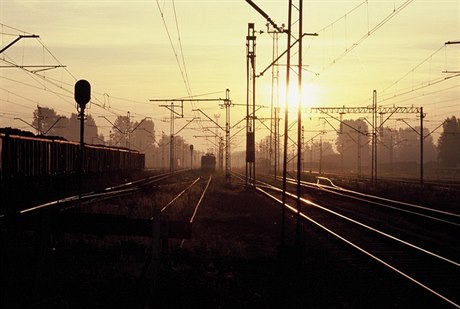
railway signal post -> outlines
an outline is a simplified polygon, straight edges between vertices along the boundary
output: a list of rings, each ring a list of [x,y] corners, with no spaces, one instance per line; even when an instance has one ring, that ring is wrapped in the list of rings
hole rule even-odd
[[[85,116],[84,112],[87,104],[90,100],[91,96],[91,87],[89,82],[85,80],[80,80],[76,82],[74,92],[74,98],[78,105],[77,109],[80,121],[80,156],[78,165],[79,177],[79,194],[81,197],[82,189],[82,176],[83,172],[84,152],[84,120]]]

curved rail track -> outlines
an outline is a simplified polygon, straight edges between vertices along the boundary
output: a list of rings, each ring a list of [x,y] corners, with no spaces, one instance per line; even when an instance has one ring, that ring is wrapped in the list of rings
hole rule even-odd
[[[81,234],[83,239],[92,241],[96,238],[85,236],[86,235],[110,236],[97,238],[102,243],[111,242],[114,236],[118,239],[132,239],[132,237],[144,237],[143,244],[148,245],[152,238],[150,252],[156,252],[157,257],[161,257],[163,244],[170,238],[175,238],[179,241],[191,236],[191,225],[212,178],[199,177],[195,172],[189,174],[186,170],[184,174],[177,173],[156,175],[121,185],[107,188],[99,192],[89,192],[25,209],[19,210],[13,214],[0,214],[0,227],[1,257],[3,266],[0,270],[0,276],[9,286],[2,291],[2,302],[19,307],[36,307],[29,305],[45,301],[53,293],[52,289],[48,290],[47,285],[53,286],[55,278],[60,276],[51,266],[57,256],[67,256],[63,244],[68,241],[74,245],[75,238],[74,234]],[[146,262],[158,268],[157,260],[150,256]],[[143,265],[144,252],[142,253],[139,266]],[[156,280],[154,276],[150,276],[146,279]],[[133,194],[132,198],[120,198]],[[98,203],[111,199],[108,203]],[[158,216],[152,209],[158,210]]]
[[[460,308],[460,245],[458,237],[460,229],[460,214],[452,213],[364,194],[340,188],[329,181],[328,185],[302,182],[302,196],[298,197],[291,185],[296,182],[292,179],[288,179],[289,186],[286,192],[285,208],[301,221],[310,223],[357,250],[373,260],[410,281],[453,307]],[[278,186],[265,182],[257,181],[256,190],[282,205],[282,191]]]
[[[322,190],[329,193],[337,195],[378,206],[388,208],[433,220],[460,227],[460,213],[456,213],[449,211],[444,211],[439,209],[427,207],[405,202],[398,201],[396,200],[363,193],[356,191],[345,189],[335,185],[330,179],[323,177],[317,177],[317,183],[302,181],[301,182],[302,187]],[[291,184],[296,184],[295,179],[287,179],[287,182]],[[320,184],[324,181],[329,184]]]
[[[100,191],[87,192],[80,195],[75,195],[42,204],[19,210],[18,210],[17,215],[21,215],[35,213],[42,210],[58,209],[63,210],[75,207],[79,205],[96,202],[108,199],[120,197],[132,194],[138,192],[144,188],[154,185],[157,185],[161,182],[166,182],[168,178],[170,178],[175,175],[182,173],[184,171],[178,171],[178,172],[155,175],[134,181],[106,188]],[[0,220],[5,219],[6,214],[0,214]]]
[[[458,177],[450,179],[443,179],[425,178],[421,184],[420,179],[416,178],[405,178],[394,176],[379,176],[378,182],[383,183],[389,183],[403,185],[411,185],[418,186],[426,188],[438,188],[436,189],[451,191],[456,192],[460,192],[460,185]],[[349,175],[345,174],[331,174],[322,174],[325,176],[332,179],[349,181],[352,180],[356,180],[356,176]],[[360,176],[358,181],[372,182],[371,178],[367,176]]]

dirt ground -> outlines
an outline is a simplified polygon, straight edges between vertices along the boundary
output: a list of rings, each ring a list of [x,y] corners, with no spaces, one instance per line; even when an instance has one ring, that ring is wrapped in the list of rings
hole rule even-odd
[[[247,189],[235,179],[231,185],[226,184],[223,178],[216,177],[212,182],[208,193],[199,209],[192,227],[192,238],[185,241],[180,249],[180,240],[169,240],[168,250],[164,251],[158,268],[148,263],[151,243],[148,238],[103,237],[83,235],[55,235],[52,250],[39,273],[33,260],[21,259],[12,271],[18,271],[2,298],[3,308],[370,308],[405,308],[435,306],[440,304],[412,285],[396,276],[376,267],[372,262],[362,263],[363,256],[344,248],[338,241],[330,239],[310,226],[302,226],[302,247],[294,246],[294,221],[287,216],[285,246],[280,248],[281,222],[281,210],[279,206],[271,203],[251,189]],[[33,245],[18,247],[18,257],[34,253]],[[23,235],[18,237],[23,244],[29,243],[33,238]],[[152,198],[159,199],[161,194],[157,192]]]
[[[424,306],[443,306],[437,300],[405,280],[387,271],[335,240],[308,225],[302,226],[301,247],[295,246],[295,222],[292,217],[286,216],[285,247],[280,247],[281,223],[281,209],[251,189],[247,189],[235,180],[231,186],[224,183],[222,179],[217,179],[213,184],[198,213],[196,221],[193,225],[193,238],[184,243],[183,249],[171,251],[171,264],[168,270],[161,273],[158,284],[158,288],[153,298],[155,307],[166,308],[367,308],[410,308]]]

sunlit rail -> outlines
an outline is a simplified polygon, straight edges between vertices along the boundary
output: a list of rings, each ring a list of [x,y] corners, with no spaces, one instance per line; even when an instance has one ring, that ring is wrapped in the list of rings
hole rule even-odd
[[[329,178],[323,177],[316,177],[319,179],[316,183],[301,181],[301,185],[305,187],[316,188],[326,191],[330,193],[376,205],[389,208],[419,216],[425,217],[432,220],[438,221],[456,226],[460,226],[460,214],[449,212],[414,204],[381,197],[373,195],[361,193],[361,192],[350,190],[337,186]],[[295,179],[287,179],[287,183],[296,184]],[[319,180],[328,181],[330,185],[321,184]]]
[[[298,213],[296,208],[285,202],[285,208],[302,220],[311,223],[363,253],[369,257],[402,276],[444,301],[456,307],[460,306],[456,297],[443,290],[439,285],[434,284],[425,275],[420,279],[421,270],[411,272],[404,269],[402,262],[398,263],[391,256],[395,251],[393,242],[398,244],[398,250],[404,250],[404,260],[417,268],[421,268],[428,274],[439,267],[444,271],[445,282],[455,282],[459,279],[460,263],[456,260],[414,244],[401,238],[344,215],[327,207],[311,201],[303,197],[299,198],[303,206]],[[341,229],[337,230],[332,223],[338,220],[345,221],[366,230],[362,234],[369,238],[369,233],[373,233],[388,240],[376,240],[376,236],[372,236],[371,240],[372,244],[367,243],[361,239],[347,235],[347,231],[351,228],[341,225]],[[257,181],[256,190],[278,203],[282,204],[281,194],[282,190],[278,187],[262,181]],[[348,194],[355,192],[340,189],[331,182],[326,186],[315,183],[302,182],[302,186],[306,186],[344,197],[349,198]],[[417,205],[407,204],[413,207],[415,211],[402,210],[393,206],[389,208],[403,211],[412,214],[416,214],[426,219],[434,220],[441,224],[450,224],[454,230],[458,227],[458,223],[440,219],[436,217],[416,213],[421,209],[431,211]],[[352,197],[362,203],[378,204],[387,207],[383,202],[398,202],[391,200],[380,198],[378,203],[374,198],[369,200],[364,197],[372,197],[365,195],[359,197],[352,195]],[[450,216],[455,219],[459,215],[434,210],[433,214]],[[289,192],[285,192],[289,199],[296,200],[298,195]],[[419,262],[427,257],[430,257],[431,264],[426,268],[426,262]],[[314,209],[321,211],[322,215],[315,215]],[[380,248],[376,253],[372,246]],[[324,216],[325,213],[333,216]],[[403,247],[408,249],[401,249]]]

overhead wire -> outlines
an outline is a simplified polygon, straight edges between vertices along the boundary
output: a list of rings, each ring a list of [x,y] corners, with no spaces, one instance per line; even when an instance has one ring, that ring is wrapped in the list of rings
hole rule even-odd
[[[182,63],[184,70],[188,95],[191,97],[192,96],[192,92],[189,79],[188,77],[187,68],[184,55],[182,43],[179,29],[179,25],[178,22],[176,9],[174,0],[172,0],[173,9],[176,28],[179,46],[181,56],[182,60]]]
[[[182,80],[188,93],[188,87],[187,80],[185,77],[185,73],[180,63],[179,58],[170,33],[165,19],[163,11],[160,6],[158,0],[156,0],[157,6],[160,13],[160,15],[162,19],[163,25],[167,34],[170,44],[171,48],[172,48],[175,59],[178,66],[181,74]]]
[[[456,73],[445,77],[436,78],[429,81],[418,84],[414,87],[415,86],[408,87],[402,90],[398,93],[391,96],[386,97],[388,98],[379,99],[379,102],[383,102],[402,96],[422,89],[428,87],[435,85],[453,78],[458,77],[460,76],[460,73]]]
[[[403,9],[409,5],[413,1],[407,1],[397,8],[395,7],[392,13],[385,17],[382,21],[372,28],[372,30],[368,30],[368,34],[365,35],[359,40],[351,46],[351,49],[347,48],[341,55],[333,60],[329,65],[330,66],[334,64],[354,48],[366,38],[381,27],[393,17]],[[445,77],[437,78],[426,81],[421,83],[414,86],[408,87],[399,92],[396,95],[379,100],[379,102],[390,100],[394,98],[409,94],[416,91],[435,85],[448,80],[455,77],[459,76],[459,74],[455,74]],[[439,52],[446,45],[443,45],[437,50],[419,64],[418,65],[388,87],[384,89],[384,91],[399,83],[403,79],[413,72],[419,67],[425,63],[433,58],[435,54]],[[441,90],[437,90],[429,93],[425,93],[418,96],[415,98],[421,97],[425,97],[432,94],[450,89],[459,87],[459,85],[454,85],[456,86],[446,88]],[[346,13],[346,14],[335,21],[329,25],[321,29],[320,31],[323,31],[329,27],[333,27],[334,23],[335,23],[346,17],[350,13]],[[355,10],[368,1],[365,1],[352,9],[350,12]],[[412,98],[399,101],[397,103],[408,101],[414,99],[413,97]],[[430,73],[431,71],[431,63],[430,65]],[[450,101],[449,99],[444,101]]]
[[[441,50],[446,47],[444,43],[443,45],[426,58],[419,63],[401,77],[391,84],[385,88],[380,91],[383,92],[383,93],[390,88],[397,84],[405,78],[410,74],[427,62],[427,61],[432,59],[434,55],[435,55]]]
[[[378,23],[371,29],[359,39],[346,48],[341,54],[336,57],[328,64],[324,67],[322,71],[318,72],[319,74],[314,77],[319,76],[323,73],[333,65],[335,64],[358,46],[383,26],[404,9],[411,3],[415,0],[406,0],[405,2],[395,9]],[[366,2],[365,0],[364,2],[352,9],[351,11],[355,10]],[[337,21],[347,16],[346,14],[337,20]]]
[[[175,58],[181,74],[182,79],[184,84],[189,98],[197,97],[193,95],[188,74],[187,69],[183,48],[180,32],[177,12],[174,0],[172,0],[172,4],[175,23],[178,40],[179,49],[180,57],[181,55],[182,65],[179,59],[178,52],[174,46],[170,32],[168,28],[164,14],[164,6],[161,8],[158,0],[156,0],[157,6],[161,16],[163,23],[165,29]],[[195,118],[198,124],[201,128],[205,128],[204,127],[197,111],[193,111]],[[196,102],[190,101],[193,109],[196,109]]]
[[[2,53],[2,57],[0,60],[7,64],[19,68],[35,81],[39,86],[30,84],[25,82],[12,79],[5,76],[0,76],[1,78],[43,91],[52,93],[64,101],[74,105],[73,98],[73,84],[71,84],[62,80],[62,72],[60,81],[56,79],[22,67],[10,58],[6,53]],[[43,51],[49,54],[60,67],[75,81],[78,80],[67,67],[63,65],[61,61],[56,57],[40,38],[36,39],[42,47]],[[113,110],[124,112],[124,110],[113,108],[106,108],[104,103],[95,95],[99,93],[93,91],[90,103],[117,116],[120,115]],[[31,34],[31,33],[0,23],[1,26],[24,34]],[[51,85],[68,94],[59,93],[50,89],[48,85]],[[19,34],[13,33],[6,33],[2,30],[2,35],[9,35],[16,36]],[[89,105],[87,109],[91,109]],[[131,102],[135,102],[133,99]]]

